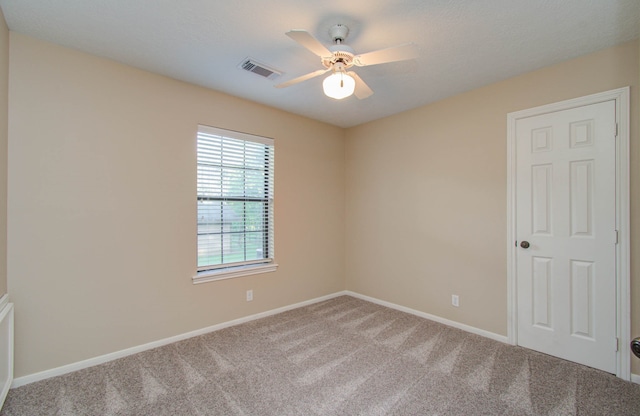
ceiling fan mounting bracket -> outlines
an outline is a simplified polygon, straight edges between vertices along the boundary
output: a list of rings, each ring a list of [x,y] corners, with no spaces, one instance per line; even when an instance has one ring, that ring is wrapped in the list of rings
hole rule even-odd
[[[335,24],[337,25],[334,25],[329,29],[329,33],[333,42],[338,43],[343,42],[346,38],[349,32],[349,28],[345,25],[339,24]]]

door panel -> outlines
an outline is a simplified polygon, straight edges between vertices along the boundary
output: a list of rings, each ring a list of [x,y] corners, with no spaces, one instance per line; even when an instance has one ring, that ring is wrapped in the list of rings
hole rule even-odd
[[[552,274],[551,270],[552,264],[552,259],[540,257],[532,257],[532,264],[533,268],[532,273],[533,321],[533,325],[541,328],[545,328],[549,329],[553,328],[552,320],[553,316],[553,312],[551,302]]]
[[[536,350],[607,371],[615,372],[616,301],[615,244],[615,101],[601,103],[520,119],[516,122],[516,234],[519,241],[529,241],[529,248],[518,247],[516,257],[518,321],[518,344]]]
[[[532,166],[532,179],[533,181],[532,188],[533,193],[532,198],[532,207],[533,211],[532,216],[532,233],[536,235],[551,235],[551,213],[552,183],[553,171],[551,163],[544,165]]]
[[[592,233],[593,227],[593,173],[594,161],[592,160],[570,162],[570,166],[571,222],[571,236],[593,237]]]
[[[571,334],[585,337],[595,342],[593,331],[594,309],[593,293],[594,263],[589,262],[571,260],[571,297],[570,301],[571,307]]]

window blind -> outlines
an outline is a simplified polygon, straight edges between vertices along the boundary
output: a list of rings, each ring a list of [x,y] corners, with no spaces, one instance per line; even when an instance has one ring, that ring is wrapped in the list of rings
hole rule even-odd
[[[273,224],[273,204],[274,148],[272,139],[205,126],[199,126],[197,137],[197,228],[198,249],[197,258],[198,271],[244,266],[272,262],[274,257]]]

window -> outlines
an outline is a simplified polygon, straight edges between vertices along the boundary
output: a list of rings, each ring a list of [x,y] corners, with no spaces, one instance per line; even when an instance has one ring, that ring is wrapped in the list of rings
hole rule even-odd
[[[277,266],[274,262],[273,225],[273,201],[274,151],[273,140],[252,135],[199,125],[197,139],[197,274],[194,278],[195,283],[271,271],[275,270]]]

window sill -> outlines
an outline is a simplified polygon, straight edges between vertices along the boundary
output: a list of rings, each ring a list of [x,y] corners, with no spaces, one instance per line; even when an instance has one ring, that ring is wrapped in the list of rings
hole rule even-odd
[[[225,269],[211,270],[199,272],[192,278],[193,284],[197,284],[233,278],[250,275],[264,273],[273,272],[277,270],[278,264],[272,263],[267,264],[251,265]]]

